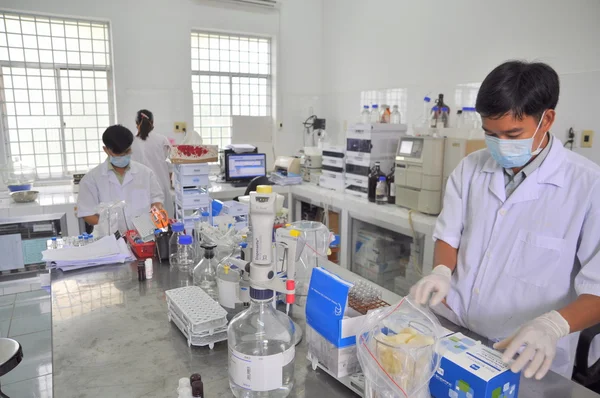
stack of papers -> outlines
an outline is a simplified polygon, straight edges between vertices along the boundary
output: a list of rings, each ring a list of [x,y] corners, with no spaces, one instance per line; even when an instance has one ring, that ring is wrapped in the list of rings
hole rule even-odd
[[[302,177],[298,174],[287,172],[287,176],[281,172],[272,172],[270,176],[270,180],[275,184],[284,186],[287,185],[296,185],[302,183]]]
[[[126,242],[122,239],[116,239],[114,235],[110,235],[102,238],[97,241],[81,247],[74,247],[42,251],[43,261],[51,263],[51,267],[67,271],[93,266],[134,261],[135,259]]]

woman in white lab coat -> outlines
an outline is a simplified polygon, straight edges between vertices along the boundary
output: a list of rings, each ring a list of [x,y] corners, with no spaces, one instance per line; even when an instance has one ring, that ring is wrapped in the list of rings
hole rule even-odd
[[[164,207],[170,217],[174,217],[173,201],[170,193],[171,185],[171,164],[167,161],[171,147],[167,138],[160,134],[150,134],[154,127],[153,113],[144,109],[137,112],[136,121],[138,132],[132,146],[132,160],[136,161],[146,166],[152,170],[156,176],[163,192],[165,198]]]
[[[149,212],[152,206],[163,207],[164,195],[153,172],[147,167],[137,162],[131,160],[131,148],[134,137],[130,130],[123,126],[115,125],[107,128],[103,135],[104,150],[108,156],[107,160],[89,171],[80,182],[77,207],[78,217],[83,218],[89,225],[95,225],[99,223],[98,206],[102,203],[110,203],[123,200],[126,204],[126,216],[129,227],[133,218]]]

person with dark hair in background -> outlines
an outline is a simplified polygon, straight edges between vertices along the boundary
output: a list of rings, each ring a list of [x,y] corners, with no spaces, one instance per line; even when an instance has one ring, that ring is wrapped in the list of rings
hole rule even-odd
[[[169,156],[171,146],[168,140],[164,135],[158,134],[150,134],[154,128],[154,119],[151,111],[143,109],[137,112],[136,119],[136,124],[138,132],[132,146],[132,160],[136,161],[146,166],[152,170],[156,176],[163,192],[165,198],[164,207],[170,217],[174,217],[174,210],[173,201],[170,193],[171,185],[171,165],[167,160]]]
[[[98,225],[99,218],[96,209],[99,204],[104,202],[125,201],[126,205],[126,216],[129,226],[132,219],[145,213],[149,213],[152,206],[162,207],[164,196],[162,191],[152,170],[141,164],[131,160],[131,148],[134,137],[130,130],[120,125],[114,125],[107,128],[103,134],[102,139],[104,144],[103,148],[108,157],[106,161],[89,171],[80,181],[77,208],[78,217],[82,218],[90,225]]]
[[[456,323],[497,342],[494,347],[504,351],[503,358],[516,373],[524,368],[524,376],[540,379],[551,369],[571,379],[579,332],[600,322],[600,166],[567,149],[550,132],[556,116],[555,110],[559,97],[559,76],[547,64],[512,61],[498,66],[483,81],[476,100],[476,109],[482,118],[487,148],[466,156],[453,172],[447,184],[442,211],[435,227],[435,269],[411,288],[411,293],[420,304],[429,303],[434,311]]]

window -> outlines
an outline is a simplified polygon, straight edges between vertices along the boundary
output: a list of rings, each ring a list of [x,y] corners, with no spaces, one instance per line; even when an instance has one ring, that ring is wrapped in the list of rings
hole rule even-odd
[[[194,129],[200,133],[206,143],[223,147],[231,143],[232,116],[271,116],[271,44],[270,39],[212,33],[192,32],[191,38],[192,80],[194,115]]]
[[[103,158],[101,134],[114,121],[112,99],[112,80],[109,31],[107,23],[36,16],[0,12],[0,112],[2,116],[2,129],[9,159],[20,158],[23,163],[35,167],[39,178],[58,178],[77,171],[86,171],[100,163]]]
[[[361,112],[364,105],[371,107],[373,104],[377,104],[381,108],[382,105],[388,105],[391,111],[394,105],[398,105],[401,116],[401,123],[406,124],[407,122],[407,89],[401,88],[395,88],[391,89],[361,91]]]

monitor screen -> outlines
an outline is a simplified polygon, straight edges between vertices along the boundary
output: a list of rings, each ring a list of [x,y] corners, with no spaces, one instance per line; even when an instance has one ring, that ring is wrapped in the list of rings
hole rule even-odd
[[[403,140],[401,143],[400,149],[399,153],[402,154],[410,155],[412,153],[413,143],[415,141],[409,140]]]
[[[233,180],[248,180],[258,176],[266,176],[266,154],[246,153],[248,154],[232,154],[228,155],[228,163],[227,168],[228,174],[226,179],[230,181]]]

